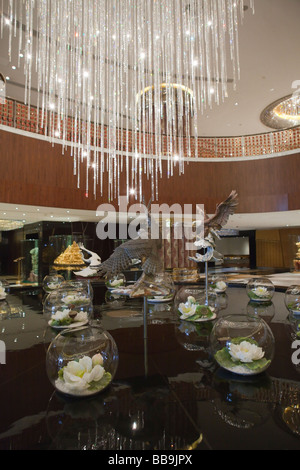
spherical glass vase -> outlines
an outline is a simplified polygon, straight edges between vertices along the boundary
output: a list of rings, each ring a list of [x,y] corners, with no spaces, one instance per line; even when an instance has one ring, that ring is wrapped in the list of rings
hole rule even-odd
[[[273,318],[275,314],[275,307],[272,301],[268,302],[258,303],[260,302],[254,302],[250,300],[248,303],[247,308],[247,313],[250,315],[257,315],[268,323],[270,323]]]
[[[208,279],[209,288],[215,292],[215,293],[220,294],[225,293],[228,286],[227,278],[226,275],[222,274],[216,274],[209,276]]]
[[[292,285],[286,290],[285,295],[285,299],[284,299],[286,307],[290,313],[299,318],[300,320],[300,285]]]
[[[275,291],[275,287],[273,283],[267,278],[254,278],[249,280],[247,284],[246,289],[247,294],[251,301],[256,302],[270,302],[273,297]]]
[[[48,294],[43,303],[43,313],[48,325],[56,329],[69,328],[76,328],[80,326],[85,325],[89,322],[92,317],[93,311],[93,307],[92,300],[86,290],[74,289],[69,289],[65,290],[59,289],[49,294]]]
[[[217,320],[213,327],[210,338],[210,344],[213,357],[219,366],[228,371],[237,374],[245,376],[256,375],[263,372],[269,367],[274,356],[274,337],[270,328],[264,320],[255,315],[240,315],[236,314],[222,317]]]
[[[180,319],[184,321],[191,321],[195,322],[210,321],[215,319],[218,312],[218,306],[217,295],[212,291],[208,290],[208,292],[204,289],[189,287],[182,287],[175,296],[174,306],[175,310],[179,316]]]
[[[0,300],[0,321],[7,318],[11,313],[11,309],[9,303],[5,300]]]
[[[82,290],[86,290],[86,291],[91,298],[92,300],[93,298],[93,289],[90,280],[83,280],[72,279],[74,280],[69,280],[65,281],[61,284],[59,288],[62,289],[69,289],[67,290],[73,289],[78,290],[78,289]]]
[[[145,291],[148,303],[152,304],[161,303],[165,303],[172,302],[175,292],[175,288],[173,278],[171,274],[167,272],[160,272],[148,277],[144,283]]]
[[[47,275],[49,276],[45,276],[43,280],[43,289],[46,293],[50,293],[58,289],[60,286],[65,280],[63,276],[61,275]]]
[[[108,290],[105,294],[105,301],[106,305],[110,308],[122,308],[125,304],[127,300],[127,297],[123,295],[115,294],[115,293]]]
[[[46,367],[48,378],[57,391],[69,396],[78,397],[86,397],[94,395],[101,392],[109,386],[115,375],[118,365],[118,351],[116,343],[112,336],[106,331],[98,325],[87,325],[89,326],[73,329],[68,329],[63,331],[51,342],[46,355]]]
[[[126,278],[124,274],[120,273],[112,277],[107,277],[105,280],[105,284],[106,286],[109,290],[122,288],[125,287],[126,283]]]

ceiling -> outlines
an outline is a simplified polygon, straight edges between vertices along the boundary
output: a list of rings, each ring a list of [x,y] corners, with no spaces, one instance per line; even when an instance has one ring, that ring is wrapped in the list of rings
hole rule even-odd
[[[300,33],[299,23],[300,13],[300,0],[255,0],[255,14],[250,8],[246,9],[243,23],[239,29],[240,64],[241,74],[236,90],[231,89],[233,85],[229,83],[228,97],[225,102],[208,110],[200,118],[199,127],[202,136],[234,136],[261,133],[272,131],[260,121],[261,112],[271,103],[294,92],[293,83],[300,79],[300,66],[299,55]],[[29,222],[39,220],[63,220],[67,222],[74,220],[97,220],[95,213],[86,211],[69,211],[63,209],[28,207],[20,205],[17,212],[14,206],[0,203],[0,218],[17,218]],[[227,227],[245,229],[292,226],[300,226],[300,211],[264,214],[239,214],[231,217]],[[0,71],[5,77],[9,77],[6,87],[7,95],[22,101],[24,100],[24,86],[25,80],[21,62],[20,68],[17,67],[17,58],[13,56],[11,64],[8,59],[8,41],[4,37],[0,42]],[[245,5],[249,4],[249,0],[245,0]]]
[[[254,14],[249,6],[249,0],[245,0],[245,13],[243,23],[239,26],[240,77],[235,91],[229,77],[228,96],[222,104],[214,106],[199,116],[199,135],[206,136],[232,136],[261,133],[267,132],[271,130],[261,122],[260,117],[261,113],[267,106],[281,98],[289,95],[295,91],[292,87],[294,82],[300,79],[300,63],[297,59],[300,36],[299,22],[300,14],[300,0],[254,0],[255,10]],[[18,68],[18,59],[14,53],[14,42],[12,52],[12,62],[10,63],[8,57],[8,35],[4,34],[0,41],[0,71],[5,77],[9,77],[6,87],[7,95],[22,101],[24,100],[24,89],[25,79],[23,69],[23,58]],[[8,1],[4,0],[4,11]]]

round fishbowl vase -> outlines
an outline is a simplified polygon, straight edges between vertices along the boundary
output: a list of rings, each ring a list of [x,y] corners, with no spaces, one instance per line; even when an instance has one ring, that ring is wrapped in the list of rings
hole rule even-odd
[[[0,300],[5,300],[7,295],[5,291],[5,288],[2,286],[0,286]]]
[[[273,318],[275,314],[275,307],[272,301],[268,302],[258,303],[260,302],[254,302],[250,300],[248,303],[247,308],[247,313],[250,315],[257,315],[263,319],[268,323],[270,323]]]
[[[176,295],[174,304],[175,310],[178,314],[181,320],[186,321],[199,322],[215,320],[218,312],[218,306],[217,295],[212,291],[207,292],[203,289],[182,287]]]
[[[226,292],[228,285],[227,278],[225,275],[221,274],[216,274],[208,277],[208,282],[209,288],[218,294],[222,294]]]
[[[267,278],[254,278],[250,279],[246,287],[247,294],[251,301],[256,302],[270,302],[273,297],[275,291],[275,287],[273,283]]]
[[[3,318],[4,319],[11,314],[11,309],[9,303],[5,300],[0,299],[0,322]]]
[[[55,329],[74,328],[88,324],[91,318],[92,318],[93,308],[92,300],[85,290],[76,289],[64,290],[59,289],[47,295],[43,305],[43,312],[48,325]]]
[[[85,397],[94,395],[102,391],[108,387],[114,378],[118,365],[118,349],[113,337],[99,326],[90,325],[72,330],[68,329],[59,333],[49,346],[46,356],[46,367],[48,378],[57,391],[69,396],[78,397]]]
[[[127,298],[126,296],[117,294],[109,290],[105,292],[105,302],[109,308],[122,308],[125,304],[127,300]]]
[[[126,278],[124,274],[120,273],[119,274],[110,278],[106,278],[105,283],[106,286],[109,290],[118,289],[125,287],[126,283]]]
[[[300,285],[292,285],[286,290],[285,295],[285,303],[286,307],[291,314],[300,319]]]
[[[274,355],[274,337],[272,331],[265,321],[257,316],[235,314],[222,317],[216,321],[213,327],[210,338],[210,343],[213,356],[218,365],[224,369],[235,374],[246,376],[259,374],[265,371],[270,365]]]
[[[171,274],[166,272],[161,272],[156,274],[152,277],[151,281],[147,281],[145,284],[145,290],[147,298],[148,303],[151,304],[168,303],[173,301],[175,292],[175,288],[173,278]]]
[[[65,280],[63,276],[61,275],[47,275],[49,276],[45,276],[43,280],[43,289],[46,293],[50,293],[58,289]]]
[[[72,289],[81,290],[85,290],[91,298],[92,300],[93,298],[93,290],[92,285],[90,280],[83,280],[71,279],[73,280],[68,280],[63,282],[60,286],[60,289],[68,289],[68,290]]]

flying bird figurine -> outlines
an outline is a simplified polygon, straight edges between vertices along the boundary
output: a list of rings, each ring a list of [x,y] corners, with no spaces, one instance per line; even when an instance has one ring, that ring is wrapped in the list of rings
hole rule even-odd
[[[214,232],[221,230],[222,227],[225,226],[229,219],[230,215],[234,215],[238,202],[238,194],[234,189],[230,194],[226,200],[217,205],[215,214],[209,217],[204,212],[204,238],[207,238],[208,234],[212,232],[212,233],[217,234]]]
[[[127,269],[132,265],[132,261],[137,259],[141,260],[142,265],[141,268],[143,272],[141,277],[135,284],[131,290],[131,297],[141,288],[143,283],[150,284],[154,275],[161,272],[162,266],[160,252],[162,245],[162,240],[161,231],[159,228],[155,233],[156,236],[152,238],[154,230],[152,230],[154,222],[150,212],[151,200],[146,208],[147,222],[147,229],[139,232],[139,238],[131,239],[118,246],[107,260],[103,262],[99,268],[99,274],[108,277],[113,277]],[[159,294],[159,287],[157,291]]]
[[[220,238],[217,232],[228,222],[230,215],[234,215],[238,202],[238,194],[234,189],[227,198],[227,199],[217,205],[215,214],[211,216],[207,216],[206,212],[204,212],[204,220],[200,227],[204,229],[200,236],[198,233],[194,244],[197,249],[202,249],[206,252],[204,254],[196,253],[195,257],[188,257],[192,260],[198,262],[205,262],[210,260],[213,258],[218,261],[222,260],[222,255],[215,250],[215,242],[213,237]]]

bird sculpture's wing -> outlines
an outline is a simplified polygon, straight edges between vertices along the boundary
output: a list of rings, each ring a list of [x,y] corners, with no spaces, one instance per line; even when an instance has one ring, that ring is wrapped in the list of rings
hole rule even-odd
[[[153,245],[152,240],[146,239],[137,239],[135,240],[130,240],[117,247],[112,254],[107,260],[102,263],[99,269],[99,273],[107,275],[112,276],[116,275],[125,270],[131,265],[133,259],[141,259],[145,257],[149,257],[153,250]]]
[[[220,230],[228,221],[229,217],[235,213],[235,210],[238,204],[238,195],[236,191],[232,191],[226,200],[217,205],[216,213],[207,220],[205,222],[205,228],[216,230]]]

